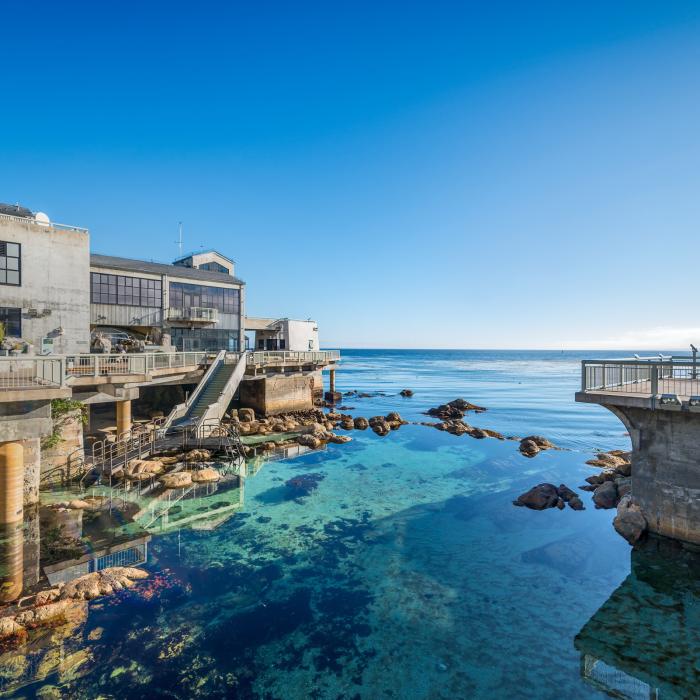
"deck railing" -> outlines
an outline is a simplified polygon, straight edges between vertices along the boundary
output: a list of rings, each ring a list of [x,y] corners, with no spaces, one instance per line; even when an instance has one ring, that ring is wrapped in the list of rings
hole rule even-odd
[[[0,391],[9,391],[48,388],[57,388],[63,386],[65,381],[65,357],[34,357],[10,356],[8,357],[0,357]]]
[[[137,353],[115,354],[79,354],[66,356],[66,369],[67,375],[73,377],[148,374],[153,371],[198,366],[206,362],[208,353],[204,352],[175,352],[171,353]]]
[[[52,228],[58,230],[73,231],[81,233],[88,233],[88,229],[71,225],[56,223],[58,222],[43,222],[30,217],[24,217],[7,214],[0,214],[0,220],[15,221],[20,223],[40,226],[44,228]]]
[[[599,360],[583,360],[582,365],[582,392],[617,392],[653,396],[667,394],[673,394],[687,396],[700,396],[700,362],[690,357],[665,356],[661,357],[657,356],[652,358],[641,357]]]
[[[336,361],[340,359],[340,352],[336,350],[331,350],[327,351],[259,351],[249,352],[247,360],[248,365],[256,365],[284,363],[323,364]]]

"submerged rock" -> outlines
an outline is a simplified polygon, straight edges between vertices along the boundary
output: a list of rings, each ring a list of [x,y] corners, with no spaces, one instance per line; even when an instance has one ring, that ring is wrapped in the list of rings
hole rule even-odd
[[[325,478],[325,475],[321,473],[309,473],[294,477],[285,482],[285,486],[294,492],[295,497],[300,497],[307,496],[317,489],[319,483]]]
[[[404,389],[400,391],[400,395],[404,397],[412,397],[414,393],[412,390],[408,389]]]
[[[353,420],[355,429],[362,430],[366,430],[369,426],[369,422],[366,418],[362,417],[358,417]]]

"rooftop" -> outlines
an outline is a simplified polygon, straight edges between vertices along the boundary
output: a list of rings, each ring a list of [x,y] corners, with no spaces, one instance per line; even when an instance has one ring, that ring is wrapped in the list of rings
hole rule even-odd
[[[166,275],[183,279],[199,280],[229,284],[246,284],[242,280],[229,274],[176,265],[97,254],[92,253],[91,258],[91,266],[141,273]]]
[[[173,263],[178,263],[198,255],[206,254],[210,254],[212,253],[217,255],[229,262],[234,263],[235,261],[223,254],[219,251],[214,249],[201,249],[203,250],[194,251],[178,257]]]

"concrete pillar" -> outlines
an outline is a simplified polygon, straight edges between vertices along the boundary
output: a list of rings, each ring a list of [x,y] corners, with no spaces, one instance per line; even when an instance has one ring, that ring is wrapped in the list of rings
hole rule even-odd
[[[16,600],[22,594],[24,573],[23,558],[23,524],[21,520],[13,523],[0,524],[0,603],[6,603]]]
[[[336,369],[332,368],[329,371],[329,390],[331,393],[335,393],[335,370]]]
[[[0,443],[0,525],[22,522],[23,514],[23,489],[24,467],[24,450],[21,441]]]
[[[14,600],[19,596],[22,590],[23,568],[23,495],[24,451],[21,441],[0,443],[0,601],[6,602]]]
[[[116,404],[116,420],[117,434],[118,436],[130,430],[132,426],[131,409],[131,400],[124,401],[118,401]]]

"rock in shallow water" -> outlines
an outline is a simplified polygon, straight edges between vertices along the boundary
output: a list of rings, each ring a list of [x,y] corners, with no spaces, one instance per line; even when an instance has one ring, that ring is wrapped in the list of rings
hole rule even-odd
[[[541,483],[522,494],[513,502],[514,505],[526,507],[537,510],[541,510],[556,506],[559,499],[559,494],[556,486],[550,483]]]
[[[619,497],[617,487],[614,481],[606,481],[597,487],[593,493],[593,500],[597,508],[606,509],[614,508],[618,502]]]
[[[636,504],[629,494],[621,499],[617,509],[617,514],[613,521],[613,525],[616,531],[631,544],[634,545],[647,531],[648,524],[638,504]]]

